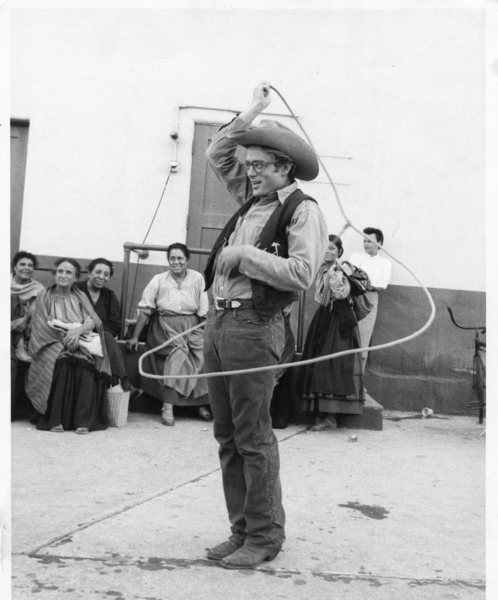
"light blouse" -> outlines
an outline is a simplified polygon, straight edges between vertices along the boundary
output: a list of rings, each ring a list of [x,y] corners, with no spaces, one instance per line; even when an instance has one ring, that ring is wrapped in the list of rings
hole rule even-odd
[[[196,314],[200,317],[204,317],[208,310],[208,295],[204,290],[205,286],[204,277],[198,271],[187,269],[185,277],[180,283],[172,276],[170,270],[154,276],[145,288],[141,299],[138,305],[138,310],[149,316],[156,310],[162,314],[171,315],[191,315]]]
[[[51,318],[57,319],[66,323],[78,323],[82,324],[91,320],[91,316],[84,309],[78,297],[74,293],[57,295],[53,291],[48,298],[48,311],[47,311]]]
[[[351,255],[350,262],[354,265],[360,268],[366,272],[369,278],[372,287],[380,289],[386,289],[391,279],[391,262],[379,255],[371,256],[365,252],[363,253],[354,253]]]

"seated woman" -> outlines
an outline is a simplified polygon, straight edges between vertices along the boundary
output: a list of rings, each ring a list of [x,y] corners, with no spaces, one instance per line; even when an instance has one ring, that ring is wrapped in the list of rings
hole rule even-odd
[[[320,305],[313,318],[308,331],[303,352],[303,360],[355,348],[361,348],[357,319],[353,311],[350,295],[350,286],[336,260],[343,254],[342,241],[337,235],[329,235],[329,245],[315,283],[316,288],[315,299]],[[303,389],[304,409],[314,413],[315,420],[312,430],[337,428],[336,414],[362,414],[363,404],[363,393],[361,355],[357,353],[311,364],[304,367]]]
[[[106,403],[106,389],[110,383],[110,368],[106,350],[102,323],[85,294],[75,287],[75,282],[79,278],[81,270],[79,263],[72,258],[61,258],[55,262],[55,284],[49,287],[39,295],[34,307],[29,351],[32,357],[32,363],[29,371],[26,391],[34,407],[40,415],[36,429],[60,432],[74,428],[77,433],[85,434],[93,430],[101,430],[107,428]],[[97,348],[88,349],[88,341]],[[96,329],[97,335],[92,334]]]
[[[149,322],[146,345],[146,351],[156,347],[170,338],[193,327],[205,318],[208,308],[208,299],[202,274],[186,267],[191,253],[183,243],[175,243],[168,246],[167,254],[170,270],[153,277],[145,289],[138,305],[139,314],[132,337],[126,343],[128,350],[137,350],[140,335],[145,325]],[[186,336],[182,336],[156,353],[149,355],[143,362],[143,371],[160,375],[193,375],[192,379],[171,379],[159,380],[141,377],[141,387],[144,392],[162,401],[162,423],[166,425],[174,425],[173,405],[190,406],[198,406],[199,415],[206,420],[213,418],[207,406],[207,384],[205,379],[196,380],[195,375],[199,373],[203,367],[203,331],[199,328]]]
[[[96,258],[87,266],[88,276],[85,281],[77,281],[74,286],[84,292],[90,301],[93,308],[101,320],[104,331],[105,342],[110,364],[113,386],[121,383],[122,389],[133,391],[136,398],[140,392],[130,384],[121,350],[115,338],[120,332],[120,305],[114,292],[106,287],[107,283],[114,273],[114,268],[112,262],[104,258]]]
[[[27,368],[31,360],[27,350],[31,327],[31,317],[33,306],[37,296],[45,288],[42,284],[32,278],[34,270],[38,266],[37,258],[31,253],[24,251],[18,251],[13,259],[12,264],[11,290],[10,294],[11,300],[11,418],[17,418],[21,416],[27,416],[29,403],[24,393],[24,381]]]

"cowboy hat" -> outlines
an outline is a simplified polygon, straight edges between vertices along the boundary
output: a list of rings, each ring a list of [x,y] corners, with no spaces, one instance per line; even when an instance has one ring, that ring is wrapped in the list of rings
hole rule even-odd
[[[260,146],[281,151],[289,155],[296,165],[296,178],[307,181],[314,179],[318,175],[319,167],[318,162],[314,152],[308,143],[284,125],[276,121],[267,119],[261,121],[258,125],[243,131],[236,131],[229,133],[227,137],[235,141],[240,145],[244,147],[253,146]]]

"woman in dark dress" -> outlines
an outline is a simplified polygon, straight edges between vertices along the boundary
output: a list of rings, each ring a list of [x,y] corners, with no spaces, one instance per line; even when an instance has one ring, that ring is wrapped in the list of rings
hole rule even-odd
[[[85,294],[73,286],[82,271],[78,262],[70,257],[56,260],[55,283],[39,294],[34,307],[29,350],[32,360],[28,376],[26,391],[34,407],[40,415],[36,429],[60,432],[70,429],[82,434],[107,428],[106,403],[106,390],[110,383],[110,368],[106,350],[102,323]],[[90,350],[88,344],[90,340],[93,345]]]
[[[308,331],[303,352],[303,360],[360,347],[358,323],[352,307],[349,283],[336,260],[343,254],[342,241],[337,235],[329,235],[329,246],[316,279],[315,300],[321,304],[313,318]],[[311,364],[305,367],[303,382],[304,410],[314,412],[315,420],[312,430],[332,429],[337,427],[336,414],[361,414],[363,407],[363,391],[361,361],[361,355],[356,353]]]
[[[121,383],[123,390],[133,390],[128,377],[122,352],[115,338],[120,332],[120,305],[114,292],[106,287],[109,280],[114,275],[114,270],[112,262],[104,258],[96,258],[87,266],[88,274],[87,280],[75,282],[75,286],[86,294],[103,325],[105,341],[111,369],[113,386]],[[134,397],[138,396],[138,390],[133,388]]]

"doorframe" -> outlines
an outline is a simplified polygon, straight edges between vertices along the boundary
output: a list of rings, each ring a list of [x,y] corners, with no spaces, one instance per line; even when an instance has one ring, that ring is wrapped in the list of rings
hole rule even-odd
[[[10,165],[9,176],[10,198],[10,215],[9,219],[10,239],[10,247],[11,259],[19,249],[20,245],[25,184],[28,155],[30,120],[21,118],[10,118],[10,125],[9,148]],[[14,127],[25,128],[25,145],[21,152],[21,159],[16,166],[17,176],[13,182],[12,137]],[[17,205],[15,210],[13,210],[15,202]]]

